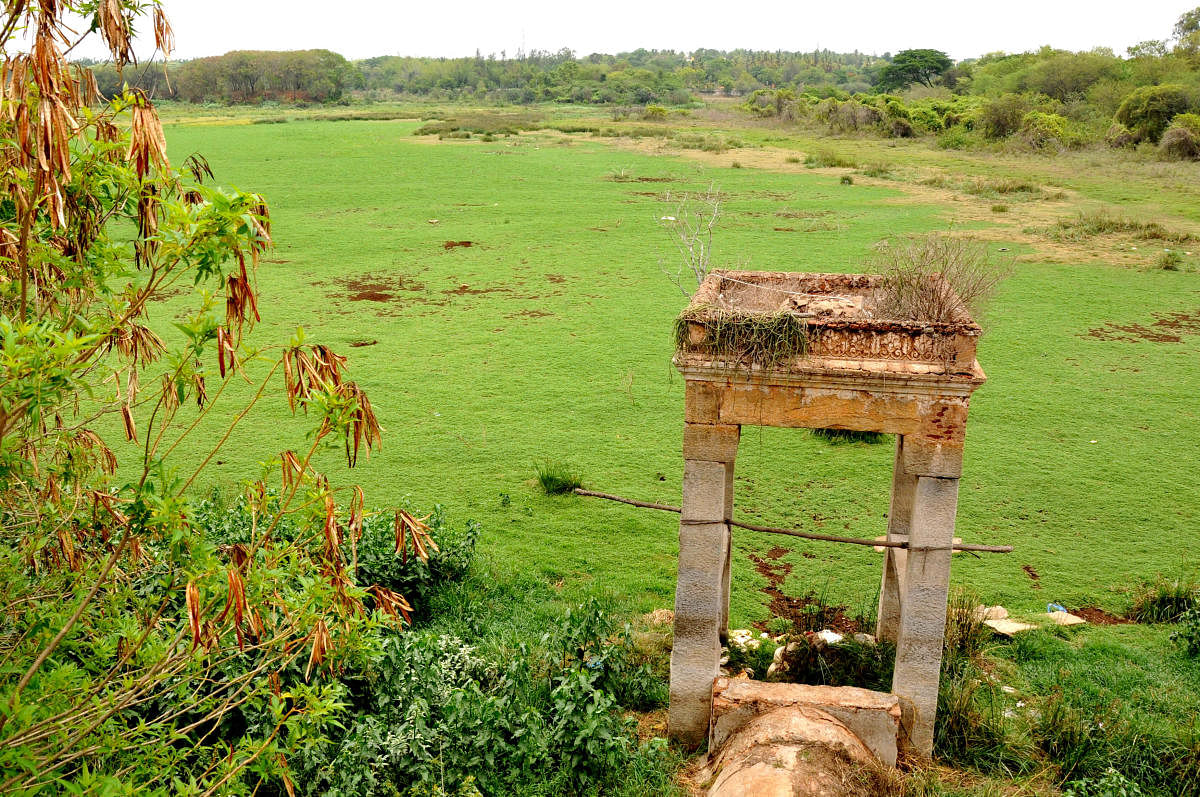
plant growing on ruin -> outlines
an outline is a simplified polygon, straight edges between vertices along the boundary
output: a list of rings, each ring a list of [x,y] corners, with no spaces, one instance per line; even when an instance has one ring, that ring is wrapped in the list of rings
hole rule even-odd
[[[806,320],[793,312],[753,313],[731,311],[711,306],[688,307],[676,318],[674,330],[676,351],[680,353],[701,353],[725,360],[737,366],[749,369],[754,366],[765,368],[778,367],[807,352],[809,343]]]
[[[873,298],[873,312],[876,317],[894,320],[940,323],[963,322],[967,316],[974,318],[980,315],[1000,284],[1011,272],[1011,263],[994,261],[983,242],[967,237],[934,234],[883,241],[877,245],[870,269],[883,276]]]

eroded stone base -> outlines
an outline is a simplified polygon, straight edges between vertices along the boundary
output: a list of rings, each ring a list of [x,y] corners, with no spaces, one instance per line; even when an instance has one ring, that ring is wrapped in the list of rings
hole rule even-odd
[[[798,707],[820,711],[834,718],[849,731],[872,756],[888,766],[894,766],[897,758],[897,741],[901,731],[901,699],[896,696],[853,687],[835,687],[763,682],[740,679],[717,678],[713,685],[712,717],[709,734],[709,751],[721,750],[731,737],[756,718],[783,708]]]

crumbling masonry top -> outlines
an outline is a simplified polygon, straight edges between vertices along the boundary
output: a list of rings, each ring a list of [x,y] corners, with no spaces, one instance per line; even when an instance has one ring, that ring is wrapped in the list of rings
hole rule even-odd
[[[968,393],[986,379],[974,356],[981,329],[964,311],[952,323],[931,323],[878,317],[876,307],[882,278],[876,275],[714,270],[706,277],[677,323],[676,366],[686,374],[711,378],[723,373],[736,382],[751,377],[757,380],[834,374],[889,377],[934,383]]]

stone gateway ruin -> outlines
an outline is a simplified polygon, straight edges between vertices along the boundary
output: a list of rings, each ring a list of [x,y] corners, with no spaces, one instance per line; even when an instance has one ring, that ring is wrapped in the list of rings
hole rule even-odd
[[[867,275],[714,271],[707,276],[677,323],[675,366],[685,379],[684,474],[670,687],[669,732],[674,739],[695,747],[709,736],[722,642],[728,630],[735,461],[743,425],[851,430],[895,434],[897,442],[880,591],[877,637],[895,642],[897,651],[892,691],[903,711],[888,706],[899,722],[899,746],[928,757],[932,750],[958,493],[970,396],[986,379],[974,355],[981,328],[962,310],[946,322],[903,321],[874,317],[881,277]]]

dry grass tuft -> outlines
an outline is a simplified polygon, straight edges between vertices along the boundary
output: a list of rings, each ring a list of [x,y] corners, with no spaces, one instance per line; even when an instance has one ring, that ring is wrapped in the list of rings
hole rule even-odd
[[[875,316],[889,319],[935,323],[961,323],[980,314],[1002,280],[1011,274],[1011,262],[999,263],[993,261],[984,243],[976,239],[930,234],[894,241],[883,240],[877,247],[872,270],[882,274],[883,280],[873,299]]]

